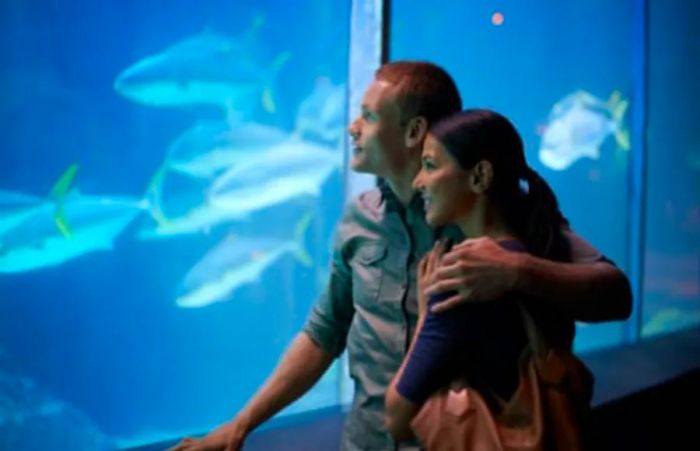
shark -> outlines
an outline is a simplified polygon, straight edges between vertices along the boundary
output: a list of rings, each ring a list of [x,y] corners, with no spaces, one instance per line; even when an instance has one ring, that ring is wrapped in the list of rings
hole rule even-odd
[[[259,282],[265,270],[285,255],[291,254],[305,266],[312,266],[312,260],[305,248],[304,235],[312,218],[312,213],[305,213],[297,223],[291,237],[277,237],[273,235],[255,236],[244,236],[228,235],[189,270],[181,282],[175,304],[182,308],[200,308],[219,302],[229,301],[237,289],[246,285]]]
[[[18,273],[58,265],[82,255],[96,251],[112,249],[114,240],[137,215],[148,208],[147,201],[134,198],[110,196],[86,196],[71,188],[77,166],[73,165],[65,172],[52,191],[52,196],[35,207],[13,226],[0,233],[0,273]]]
[[[114,88],[117,93],[135,102],[156,107],[169,107],[203,105],[213,105],[228,109],[231,105],[242,116],[259,104],[268,112],[276,112],[272,85],[277,73],[290,57],[288,52],[281,53],[267,66],[254,53],[246,38],[237,39],[208,30],[199,33],[183,39],[159,52],[143,58],[119,73],[114,82]]]
[[[196,178],[210,178],[251,157],[258,155],[288,139],[290,134],[278,128],[254,122],[234,122],[222,120],[200,120],[171,143],[165,163],[170,170]]]
[[[232,213],[236,212],[246,214],[279,204],[300,196],[318,196],[323,184],[332,173],[340,169],[342,161],[342,153],[323,145],[319,145],[293,136],[291,139],[254,158],[250,158],[233,167],[214,181],[208,193],[208,202]]]

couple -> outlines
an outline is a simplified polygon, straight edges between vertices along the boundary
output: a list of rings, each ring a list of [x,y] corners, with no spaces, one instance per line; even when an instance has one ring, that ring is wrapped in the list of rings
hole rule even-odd
[[[510,123],[497,113],[484,110],[462,110],[462,102],[454,81],[442,68],[428,62],[402,61],[381,65],[363,98],[361,113],[348,128],[355,146],[351,169],[383,177],[381,186],[354,199],[337,228],[329,284],[311,312],[303,330],[292,343],[271,376],[247,404],[233,419],[201,439],[185,439],[172,450],[240,450],[249,432],[309,390],[343,351],[348,350],[350,372],[355,384],[355,392],[342,437],[342,450],[418,450],[408,425],[427,395],[462,367],[443,368],[446,354],[412,342],[418,326],[419,297],[441,294],[441,302],[430,306],[418,337],[424,336],[427,328],[469,341],[460,334],[460,321],[489,323],[500,338],[491,345],[503,350],[502,359],[480,368],[467,368],[500,394],[507,395],[512,388],[513,357],[524,339],[507,300],[515,294],[527,296],[540,316],[546,319],[547,331],[563,344],[572,342],[574,320],[594,322],[627,318],[631,308],[631,291],[625,275],[568,228],[552,193],[540,177],[526,166],[519,136]],[[448,252],[433,243],[447,237],[458,243]],[[468,351],[479,352],[473,344]],[[470,309],[479,309],[471,318]],[[421,286],[418,291],[419,265]]]

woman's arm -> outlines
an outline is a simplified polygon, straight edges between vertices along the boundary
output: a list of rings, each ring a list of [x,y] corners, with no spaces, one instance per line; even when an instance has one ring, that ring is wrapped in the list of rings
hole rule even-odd
[[[424,329],[427,311],[427,299],[422,293],[422,288],[428,284],[436,266],[444,251],[442,247],[436,245],[431,252],[424,257],[419,264],[418,271],[418,293],[419,315],[418,324],[407,354],[399,370],[392,380],[385,396],[385,423],[388,430],[397,442],[413,439],[413,432],[410,426],[412,419],[420,409],[424,395],[417,394],[417,390],[431,379],[438,380],[439,368],[435,368],[449,356],[450,350],[449,334],[435,333],[426,333]],[[454,318],[446,316],[437,319],[431,315],[429,322],[430,329],[440,330],[440,322],[453,322]],[[410,366],[411,377],[407,380],[405,375],[406,367]],[[412,399],[404,395],[408,391]]]

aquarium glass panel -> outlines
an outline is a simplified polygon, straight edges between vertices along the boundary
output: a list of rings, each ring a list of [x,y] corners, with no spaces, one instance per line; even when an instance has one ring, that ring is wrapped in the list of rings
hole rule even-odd
[[[344,203],[342,176],[346,113],[350,3],[304,0],[283,7],[279,1],[37,0],[1,2],[0,97],[0,382],[0,449],[26,450],[55,449],[88,450],[123,448],[206,431],[231,417],[261,385],[300,328],[327,279],[332,234]],[[338,372],[335,365],[313,390],[281,414],[288,415],[338,404]]]
[[[700,78],[700,33],[697,26],[700,9],[698,3],[675,0],[668,2],[650,2],[649,23],[649,44],[648,153],[646,177],[646,236],[644,260],[642,336],[652,336],[663,332],[688,328],[700,324],[700,127],[700,86],[698,82]]]
[[[466,107],[487,107],[503,113],[513,121],[524,141],[528,163],[547,180],[557,195],[562,209],[573,229],[624,270],[628,268],[628,195],[629,158],[637,143],[630,136],[633,78],[633,0],[614,2],[602,0],[566,2],[552,0],[524,1],[457,1],[439,0],[421,3],[399,0],[392,2],[391,40],[391,59],[428,59],[443,65],[455,78]],[[614,345],[623,341],[625,323],[615,322],[602,325],[579,324],[576,345],[578,350]]]

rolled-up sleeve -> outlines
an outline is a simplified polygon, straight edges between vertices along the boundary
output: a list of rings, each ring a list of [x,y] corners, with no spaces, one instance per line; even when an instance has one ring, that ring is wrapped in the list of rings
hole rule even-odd
[[[351,270],[346,257],[348,251],[347,247],[354,229],[353,225],[355,213],[354,208],[350,208],[341,221],[336,231],[333,247],[333,254],[328,283],[323,293],[319,298],[311,311],[303,330],[319,346],[325,351],[334,356],[339,356],[345,349],[347,337],[355,311],[352,296],[352,277]]]
[[[609,259],[584,239],[569,228],[564,228],[563,233],[569,242],[571,253],[571,258],[573,263],[582,264],[600,262],[606,262],[614,265],[614,262]]]

